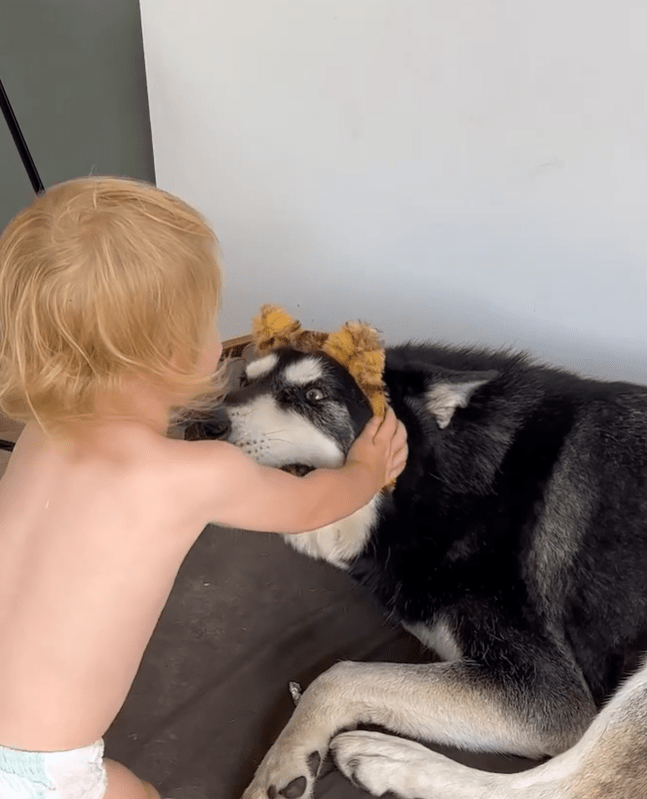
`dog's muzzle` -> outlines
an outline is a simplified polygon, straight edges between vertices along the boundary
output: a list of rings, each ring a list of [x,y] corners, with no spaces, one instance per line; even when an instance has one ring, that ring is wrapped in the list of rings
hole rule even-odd
[[[226,440],[231,428],[231,424],[228,416],[226,412],[222,411],[207,419],[193,422],[186,426],[184,433],[185,440],[193,441],[202,440],[212,440],[216,439],[221,440]],[[303,464],[294,463],[283,465],[278,468],[295,476],[302,477],[314,470],[315,467]]]
[[[184,438],[191,441],[209,439],[225,439],[231,428],[230,420],[225,412],[220,412],[213,416],[206,419],[190,423],[184,430]]]
[[[310,466],[302,464],[289,464],[279,467],[283,471],[287,472],[295,476],[302,477],[314,470],[315,467]]]

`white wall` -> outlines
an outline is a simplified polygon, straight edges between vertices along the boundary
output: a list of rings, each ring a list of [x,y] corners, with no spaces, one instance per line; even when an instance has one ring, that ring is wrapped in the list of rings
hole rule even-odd
[[[193,203],[209,217],[221,240],[227,267],[222,324],[225,338],[248,332],[250,319],[262,302],[281,302],[307,325],[328,329],[358,316],[379,327],[391,343],[411,337],[523,347],[551,361],[590,373],[647,382],[647,5],[630,0],[341,0],[141,0],[157,183]]]

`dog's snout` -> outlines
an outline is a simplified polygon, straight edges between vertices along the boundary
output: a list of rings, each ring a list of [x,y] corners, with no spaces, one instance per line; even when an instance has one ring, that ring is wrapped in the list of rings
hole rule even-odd
[[[205,420],[193,422],[186,427],[184,436],[186,440],[221,439],[225,438],[230,431],[231,427],[230,421],[226,413],[222,412],[215,416]]]

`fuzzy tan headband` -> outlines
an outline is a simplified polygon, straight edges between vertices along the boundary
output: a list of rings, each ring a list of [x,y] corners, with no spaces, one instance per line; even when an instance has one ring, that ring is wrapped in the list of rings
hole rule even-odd
[[[330,334],[323,332],[304,330],[298,322],[278,306],[264,305],[253,321],[253,342],[260,353],[267,352],[282,346],[288,346],[306,353],[323,352],[338,362],[351,374],[368,398],[374,414],[383,418],[386,412],[386,403],[382,378],[385,361],[384,348],[373,328],[360,322],[346,322],[338,332]]]

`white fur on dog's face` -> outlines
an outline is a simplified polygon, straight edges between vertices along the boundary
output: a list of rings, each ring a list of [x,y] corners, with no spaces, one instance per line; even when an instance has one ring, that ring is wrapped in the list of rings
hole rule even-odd
[[[271,353],[248,363],[245,369],[245,373],[249,380],[260,378],[271,371],[278,362],[278,358],[275,353]]]
[[[321,364],[314,358],[306,358],[288,366],[285,370],[284,375],[286,382],[295,385],[306,385],[321,379],[323,375]]]
[[[271,395],[261,395],[240,406],[233,407],[227,410],[232,427],[227,439],[240,448],[248,455],[261,464],[271,466],[282,466],[288,463],[301,463],[317,468],[337,468],[344,463],[345,455],[333,439],[325,435],[300,414],[281,409]]]
[[[222,406],[230,425],[225,438],[260,463],[302,474],[313,468],[337,468],[343,465],[348,449],[370,416],[370,405],[356,383],[340,365],[324,354],[308,354],[288,349],[284,349],[261,356],[247,364],[239,388],[228,395]]]

